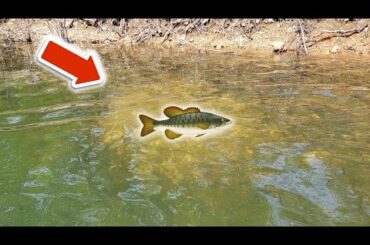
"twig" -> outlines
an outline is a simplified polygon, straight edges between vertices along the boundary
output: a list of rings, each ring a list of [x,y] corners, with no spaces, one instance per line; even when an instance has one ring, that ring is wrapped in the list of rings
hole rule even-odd
[[[164,37],[161,43],[162,44],[166,41],[173,32],[173,21],[174,20],[170,19],[169,27],[168,30],[164,36]]]
[[[225,24],[227,20],[228,19],[224,19],[222,23],[221,30],[222,28],[222,35],[225,36]]]
[[[302,41],[304,49],[306,55],[308,55],[308,51],[306,45],[304,34],[304,31],[302,25],[301,20],[297,21],[299,22],[300,34]]]
[[[117,31],[116,29],[116,33],[117,33],[119,37],[123,37],[126,32],[127,22],[125,18],[123,18],[119,20],[118,29]]]
[[[314,45],[319,42],[330,39],[334,37],[348,37],[361,32],[367,28],[368,26],[368,24],[366,24],[361,27],[350,30],[344,30],[330,31],[326,30],[314,36],[313,35],[313,40],[308,41],[308,42],[307,46],[310,47]],[[323,38],[318,38],[316,41],[315,38],[320,37],[320,36],[325,33],[332,33],[332,35],[321,37]]]
[[[162,31],[161,30],[160,23],[160,19],[157,19],[157,24],[156,22],[157,28],[157,32],[159,36],[161,35]]]
[[[50,32],[55,34],[65,40],[69,42],[70,41],[68,35],[68,29],[69,27],[67,25],[66,19],[61,19],[63,20],[56,20],[55,24],[54,22],[53,24],[53,20],[47,21],[47,25]]]
[[[326,33],[335,33],[335,34],[337,33],[345,36],[350,35],[361,32],[362,31],[369,25],[367,24],[366,24],[360,28],[356,28],[351,30],[325,30],[318,34],[312,37],[314,37],[314,38],[318,37],[323,34]]]

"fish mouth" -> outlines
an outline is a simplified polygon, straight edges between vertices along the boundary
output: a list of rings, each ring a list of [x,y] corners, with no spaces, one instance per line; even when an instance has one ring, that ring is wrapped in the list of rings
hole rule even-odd
[[[227,125],[232,123],[233,122],[229,119],[225,118],[225,120],[224,124]]]

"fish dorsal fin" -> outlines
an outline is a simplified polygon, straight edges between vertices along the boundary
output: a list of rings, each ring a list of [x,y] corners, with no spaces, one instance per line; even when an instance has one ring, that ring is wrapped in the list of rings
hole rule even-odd
[[[204,130],[209,128],[210,125],[207,123],[197,123],[196,126],[201,129],[205,129]]]
[[[168,118],[173,117],[184,113],[184,111],[180,108],[175,106],[171,106],[164,109],[164,113]]]
[[[186,113],[188,113],[201,112],[199,108],[195,107],[190,107],[186,109],[183,111]]]
[[[183,134],[179,134],[175,132],[168,129],[166,129],[165,132],[165,134],[167,138],[172,140],[177,138],[181,136]]]
[[[199,108],[194,107],[190,107],[184,110],[178,107],[174,106],[171,106],[164,109],[164,113],[168,118],[173,117],[181,114],[188,113],[200,112]]]

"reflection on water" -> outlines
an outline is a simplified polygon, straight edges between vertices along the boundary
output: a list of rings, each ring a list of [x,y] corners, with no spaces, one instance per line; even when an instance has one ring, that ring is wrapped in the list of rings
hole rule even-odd
[[[283,57],[254,55],[232,56],[196,54],[189,53],[114,50],[104,52],[103,59],[109,79],[105,87],[72,94],[64,81],[34,66],[21,57],[1,63],[0,80],[0,225],[7,225],[370,225],[369,185],[370,163],[369,144],[369,61],[365,58],[317,57],[300,60],[294,57]],[[139,139],[140,125],[138,114],[144,112],[156,118],[162,117],[162,107],[169,104],[186,107],[190,104],[229,115],[233,120],[233,126],[221,134],[217,134],[200,141],[189,138],[171,144],[161,136]]]
[[[311,154],[303,154],[307,145],[301,144],[293,144],[291,148],[283,149],[280,150],[277,145],[262,145],[260,149],[260,153],[268,155],[275,155],[279,154],[275,162],[271,163],[264,161],[256,161],[259,166],[280,170],[278,174],[259,175],[255,175],[256,187],[262,190],[263,194],[270,203],[274,210],[273,215],[275,223],[284,225],[290,223],[286,223],[285,217],[280,217],[280,212],[287,208],[281,205],[279,200],[287,197],[277,194],[278,198],[271,194],[267,194],[266,192],[272,193],[276,190],[298,196],[305,199],[309,202],[314,205],[321,211],[335,220],[339,215],[337,209],[339,205],[339,201],[335,192],[331,190],[328,185],[328,181],[331,177],[322,161]],[[296,207],[289,207],[290,211],[302,216],[306,212],[305,209],[301,210]],[[309,215],[304,215],[308,217]]]

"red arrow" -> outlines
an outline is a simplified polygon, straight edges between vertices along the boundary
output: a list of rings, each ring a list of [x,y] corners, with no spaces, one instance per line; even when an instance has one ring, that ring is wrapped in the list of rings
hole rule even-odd
[[[60,40],[56,40],[55,38],[51,38],[48,40],[46,40],[43,47],[40,51],[38,55],[38,60],[45,65],[54,70],[60,73],[73,79],[72,82],[72,87],[77,88],[98,84],[104,82],[101,74],[101,69],[98,68],[94,60],[95,57],[91,54],[87,55],[75,49],[67,43]]]

